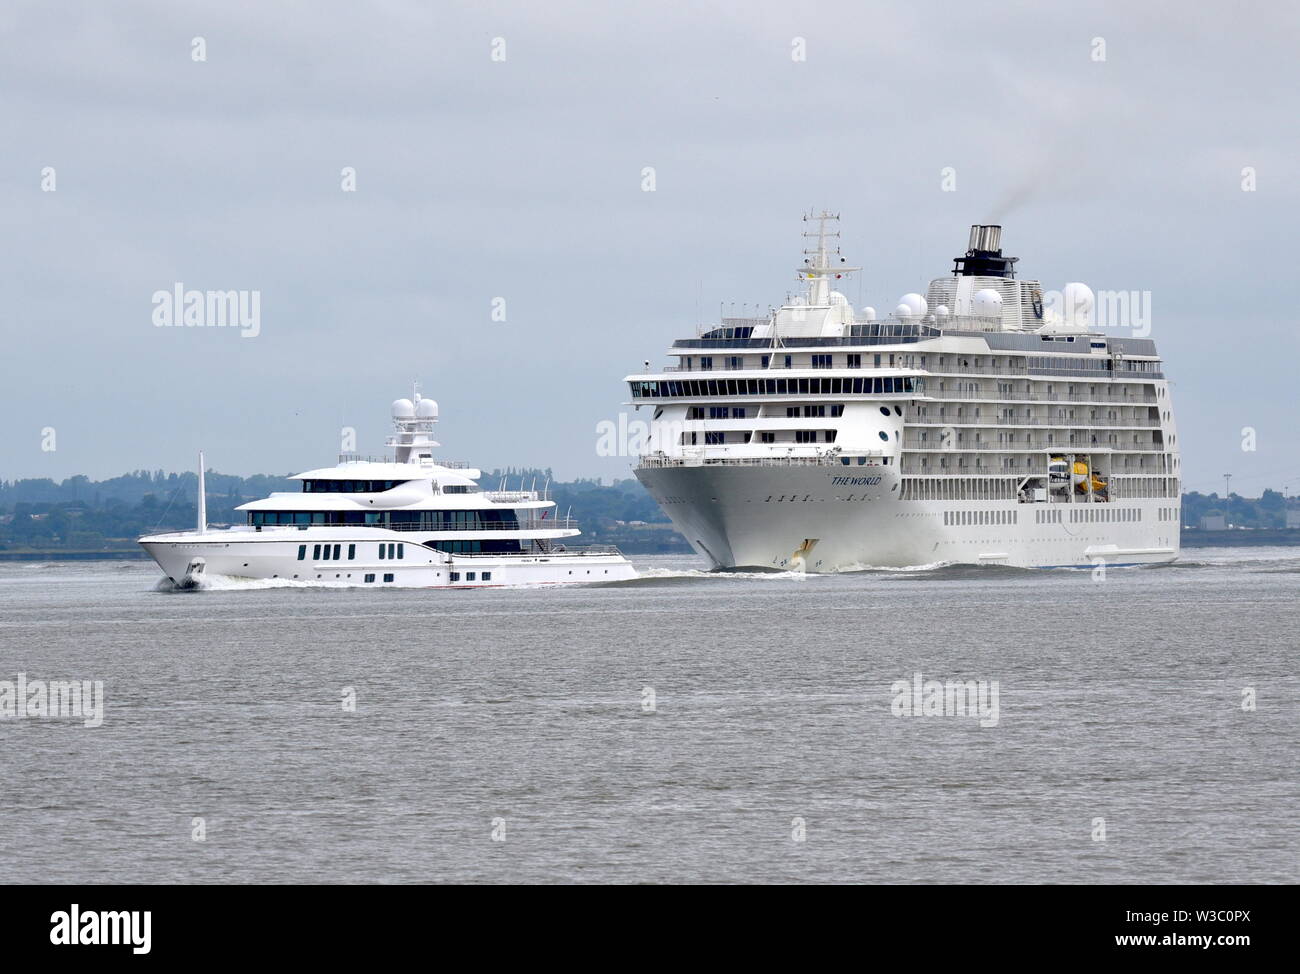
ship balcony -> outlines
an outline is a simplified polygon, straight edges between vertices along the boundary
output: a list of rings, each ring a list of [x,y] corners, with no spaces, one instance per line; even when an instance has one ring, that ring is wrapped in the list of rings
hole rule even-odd
[[[1120,429],[1124,428],[1161,429],[1161,420],[1146,418],[1093,419],[1084,417],[934,417],[929,415],[906,419],[908,426],[957,427],[1000,428],[1041,427],[1066,429],[1095,428]]]
[[[989,441],[947,443],[939,439],[923,441],[914,437],[905,437],[902,449],[910,451],[939,453],[958,452],[981,452],[1009,454],[1031,452],[1052,452],[1063,453],[1072,452],[1151,453],[1165,452],[1164,445],[1149,443],[1134,444],[1114,443],[1050,443],[1043,439],[1031,439],[997,443]]]

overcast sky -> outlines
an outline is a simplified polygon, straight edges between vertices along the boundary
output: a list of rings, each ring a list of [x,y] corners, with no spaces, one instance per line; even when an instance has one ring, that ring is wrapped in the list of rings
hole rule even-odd
[[[630,476],[630,459],[597,457],[597,424],[629,408],[623,378],[727,306],[778,304],[793,287],[803,210],[825,206],[842,212],[844,254],[866,271],[844,288],[851,301],[885,310],[950,270],[973,222],[999,220],[1022,277],[1152,292],[1152,332],[1172,380],[1187,489],[1221,490],[1225,471],[1244,495],[1287,482],[1300,491],[1296,283],[1300,16],[1294,3],[988,3],[785,3],[645,4],[340,2],[66,3],[8,1],[0,9],[0,186],[4,200],[0,479],[190,469],[201,446],[215,470],[243,474],[297,471],[333,462],[344,425],[357,428],[360,450],[381,453],[390,404],[416,381],[441,404],[444,453],[485,466],[552,465],[559,476]],[[180,282],[188,289],[260,291],[260,334],[245,339],[237,329],[155,327],[153,295]],[[1242,427],[1256,430],[1256,451],[1242,451]],[[355,169],[356,192],[341,189],[343,168]],[[1243,168],[1255,169],[1256,190],[1242,191]],[[942,189],[944,167],[955,169],[956,192]],[[496,297],[505,298],[506,321],[491,320]],[[643,168],[654,167],[655,191],[643,191]]]

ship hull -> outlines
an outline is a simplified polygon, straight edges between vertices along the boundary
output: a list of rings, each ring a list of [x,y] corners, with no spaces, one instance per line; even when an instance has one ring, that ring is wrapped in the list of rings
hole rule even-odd
[[[833,572],[955,563],[990,564],[1029,568],[1114,566],[1165,563],[1178,556],[1179,524],[1167,500],[1133,498],[1106,504],[1028,504],[1015,501],[899,501],[900,479],[892,467],[844,468],[834,465],[712,465],[641,466],[635,473],[691,545],[715,567]]]
[[[290,529],[279,531],[212,531],[201,534],[190,532],[152,536],[139,542],[177,588],[200,588],[218,578],[238,580],[277,580],[312,585],[402,588],[465,588],[592,583],[624,580],[637,577],[631,563],[615,552],[574,551],[557,542],[546,555],[513,553],[454,555],[424,547],[411,537],[392,532],[362,534],[330,533],[325,529],[302,531]],[[378,558],[379,545],[401,545],[401,558]],[[337,546],[340,558],[321,559],[317,550],[327,547],[331,556]]]

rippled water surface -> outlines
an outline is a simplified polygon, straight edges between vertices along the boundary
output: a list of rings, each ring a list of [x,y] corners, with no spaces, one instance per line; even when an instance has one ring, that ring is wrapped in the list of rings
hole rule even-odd
[[[0,564],[0,678],[103,680],[107,713],[99,728],[71,719],[0,719],[0,865],[9,882],[717,882],[1297,882],[1299,549],[1189,549],[1178,566],[1093,573],[957,567],[833,576],[707,575],[691,558],[636,558],[643,579],[588,588],[444,592],[231,586],[201,593],[158,592],[152,563]],[[997,725],[962,716],[895,716],[892,683],[923,679],[998,681]]]

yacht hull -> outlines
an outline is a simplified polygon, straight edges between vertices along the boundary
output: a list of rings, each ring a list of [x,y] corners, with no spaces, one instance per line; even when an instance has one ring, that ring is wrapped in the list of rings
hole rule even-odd
[[[145,537],[139,542],[173,583],[179,588],[200,588],[215,576],[229,579],[278,580],[313,585],[403,588],[468,588],[609,582],[637,577],[632,565],[619,553],[570,550],[560,542],[549,553],[524,555],[515,553],[455,555],[427,548],[412,538],[387,532],[382,540],[371,534],[327,534],[319,529],[309,531],[286,530],[282,531],[212,531],[201,534],[190,532]],[[378,557],[380,545],[401,545],[401,558]],[[337,546],[340,558],[313,557],[327,546],[331,555]]]

